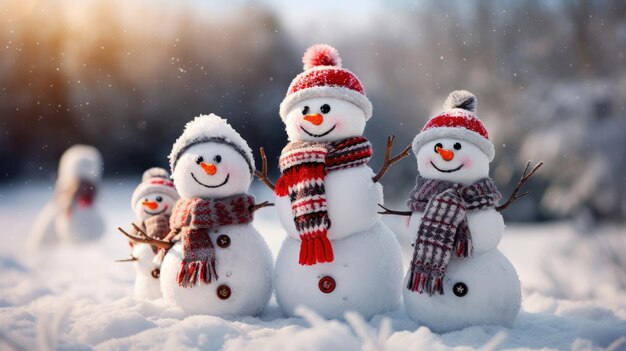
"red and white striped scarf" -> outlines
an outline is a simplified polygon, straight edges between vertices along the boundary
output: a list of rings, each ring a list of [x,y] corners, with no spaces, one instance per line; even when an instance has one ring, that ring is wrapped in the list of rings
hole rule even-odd
[[[300,265],[313,265],[317,263],[332,262],[334,258],[332,246],[327,237],[327,232],[331,225],[327,211],[324,179],[327,173],[335,170],[349,168],[367,164],[371,157],[372,151],[369,141],[363,137],[354,137],[332,142],[306,142],[302,141],[289,143],[283,150],[280,157],[279,164],[282,174],[275,187],[275,194],[280,197],[289,195],[294,221],[301,239],[299,261]]]
[[[225,225],[249,223],[253,220],[253,214],[250,209],[256,203],[252,195],[244,194],[220,199],[204,199],[198,198],[178,200],[173,210],[170,220],[171,231],[165,239],[172,242],[182,240],[182,262],[177,278],[177,282],[180,286],[187,287],[195,286],[200,281],[207,284],[219,278],[217,274],[215,249],[209,234],[211,230],[216,230]],[[164,249],[159,256],[164,256]]]

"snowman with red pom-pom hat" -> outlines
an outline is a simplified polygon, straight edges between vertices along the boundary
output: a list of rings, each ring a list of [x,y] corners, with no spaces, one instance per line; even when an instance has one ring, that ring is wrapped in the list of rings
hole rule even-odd
[[[406,311],[410,318],[437,332],[446,332],[474,325],[511,325],[518,313],[521,303],[520,283],[516,272],[509,260],[496,248],[506,228],[496,205],[501,196],[494,183],[489,177],[489,165],[496,153],[482,122],[475,116],[476,98],[469,91],[453,91],[444,104],[445,111],[432,117],[413,141],[412,148],[417,160],[418,176],[416,186],[410,194],[408,205],[411,210],[407,233],[412,237],[413,255],[404,283],[403,296]]]
[[[377,182],[383,174],[375,175],[367,164],[372,154],[371,144],[362,136],[367,121],[372,115],[372,106],[358,78],[350,71],[341,67],[341,60],[336,49],[327,45],[314,45],[307,50],[303,57],[304,69],[292,82],[280,107],[280,115],[286,127],[289,143],[283,150],[279,162],[282,175],[275,186],[276,204],[281,223],[288,234],[278,255],[275,267],[275,281],[277,301],[287,315],[292,316],[297,305],[307,306],[327,318],[343,318],[345,311],[357,311],[366,318],[394,309],[399,301],[402,272],[400,247],[390,230],[380,220],[377,204],[383,200],[382,186]],[[271,184],[265,176],[264,181]]]

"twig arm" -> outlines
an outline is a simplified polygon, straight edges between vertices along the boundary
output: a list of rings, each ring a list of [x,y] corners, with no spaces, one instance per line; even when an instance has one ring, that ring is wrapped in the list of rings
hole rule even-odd
[[[391,153],[393,145],[395,139],[395,135],[393,135],[388,137],[387,142],[383,164],[379,172],[371,179],[375,182],[378,182],[386,173],[391,166],[395,163],[401,160],[409,155],[411,148],[411,144],[406,147],[399,153],[393,157],[391,157]]]
[[[523,186],[537,171],[540,167],[544,165],[544,162],[540,162],[537,164],[529,171],[531,163],[530,160],[526,166],[523,174],[515,188],[505,203],[501,205],[496,207],[496,211],[502,211],[507,208],[513,203],[517,200],[522,198],[530,194],[529,191],[519,194],[518,194]]]
[[[267,207],[274,206],[274,204],[273,203],[269,203],[269,201],[264,201],[264,202],[250,206],[250,212],[252,212],[252,213],[262,208]]]
[[[133,236],[122,229],[122,228],[118,227],[118,230],[129,239],[135,242],[137,242],[152,245],[162,249],[168,250],[174,245],[170,242],[149,237],[140,228],[133,224],[133,226],[142,237]]]
[[[254,175],[260,180],[273,191],[274,191],[275,187],[275,183],[274,185],[269,179],[267,173],[268,172],[267,168],[267,158],[263,147],[260,148],[260,152],[262,163],[262,169],[261,171],[255,170]]]
[[[129,257],[131,258],[123,259],[119,259],[114,262],[134,262],[138,260],[139,259],[133,256]]]
[[[377,205],[383,209],[383,211],[378,212],[379,214],[386,215],[390,215],[407,216],[411,216],[413,212],[409,211],[404,211],[392,210],[380,204]]]

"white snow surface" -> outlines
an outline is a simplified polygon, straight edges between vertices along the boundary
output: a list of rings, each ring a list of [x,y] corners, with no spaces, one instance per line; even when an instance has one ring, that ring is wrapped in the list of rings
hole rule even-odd
[[[99,242],[75,246],[55,247],[37,254],[25,248],[26,236],[40,207],[52,194],[52,184],[26,183],[0,186],[0,238],[0,349],[125,350],[384,350],[564,349],[579,350],[599,349],[626,350],[626,290],[618,278],[625,268],[612,265],[610,255],[598,254],[620,245],[624,253],[624,227],[605,226],[596,228],[597,234],[578,234],[574,224],[565,222],[537,225],[508,225],[499,248],[515,267],[522,283],[522,310],[511,327],[476,326],[445,334],[435,333],[408,318],[402,306],[396,310],[365,321],[356,314],[346,314],[345,321],[325,320],[308,309],[298,309],[298,318],[285,318],[273,298],[260,317],[225,318],[198,315],[188,316],[181,310],[166,306],[161,298],[153,301],[133,298],[134,271],[131,264],[112,262],[129,254],[126,240],[114,229],[135,219],[127,204],[135,184],[134,180],[105,181],[101,203],[107,227],[106,235]],[[260,210],[253,224],[264,237],[275,257],[286,234],[280,225],[273,208]],[[261,201],[271,198],[271,193],[256,182],[252,192]]]

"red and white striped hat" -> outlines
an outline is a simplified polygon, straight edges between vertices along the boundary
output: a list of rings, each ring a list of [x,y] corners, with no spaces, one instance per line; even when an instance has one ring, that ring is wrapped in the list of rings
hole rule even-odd
[[[450,138],[462,140],[472,143],[482,150],[488,157],[489,161],[492,161],[495,155],[495,151],[494,146],[490,140],[487,130],[475,114],[477,102],[476,98],[471,92],[464,90],[459,90],[451,92],[444,104],[444,112],[430,118],[419,134],[415,138],[412,144],[413,153],[417,154],[419,149],[426,143],[434,140],[444,138]]]
[[[137,203],[142,200],[143,197],[150,194],[157,193],[167,195],[175,200],[179,200],[179,195],[173,183],[169,178],[169,174],[165,169],[154,167],[145,171],[142,177],[142,181],[133,192],[131,202],[131,207],[134,208]]]
[[[296,76],[289,86],[286,96],[280,106],[280,115],[283,121],[294,104],[305,99],[320,97],[331,97],[341,99],[352,103],[361,108],[365,115],[366,120],[372,116],[372,105],[368,98],[362,85],[356,75],[341,66],[341,59],[337,50],[331,46],[324,44],[317,44],[308,48],[302,58],[304,71]]]

